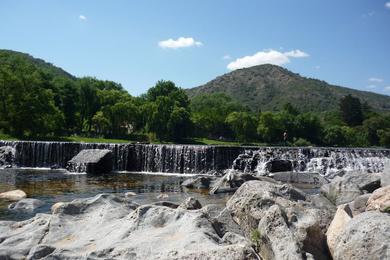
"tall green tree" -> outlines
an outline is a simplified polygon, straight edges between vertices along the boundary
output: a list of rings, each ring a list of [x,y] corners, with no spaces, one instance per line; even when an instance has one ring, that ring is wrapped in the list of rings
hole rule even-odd
[[[363,121],[363,115],[362,106],[360,101],[359,98],[354,97],[350,94],[345,96],[340,100],[339,109],[340,107],[340,113],[343,120],[348,126],[354,126],[361,125]]]

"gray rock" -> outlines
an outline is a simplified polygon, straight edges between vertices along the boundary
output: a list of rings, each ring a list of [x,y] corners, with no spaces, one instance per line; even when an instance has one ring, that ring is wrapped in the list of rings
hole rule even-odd
[[[46,203],[42,201],[37,199],[30,198],[26,198],[14,203],[10,204],[8,207],[9,210],[19,212],[26,212],[31,213],[33,212],[44,205]]]
[[[287,160],[278,160],[274,159],[266,163],[265,167],[267,170],[267,171],[272,173],[279,172],[285,172],[292,171],[293,169],[293,165],[291,161]]]
[[[270,176],[274,179],[278,181],[283,182],[297,184],[307,184],[311,185],[315,187],[320,187],[325,184],[329,183],[329,181],[319,174],[318,173],[298,172],[293,172],[289,171],[291,172],[280,172],[274,173]]]
[[[367,202],[371,195],[372,194],[364,194],[357,197],[351,202],[348,204],[352,212],[352,214],[354,217],[366,211],[366,206]]]
[[[261,180],[268,181],[274,183],[276,183],[276,181],[270,178],[262,176],[255,176],[251,174],[241,172],[234,170],[227,170],[224,176],[217,180],[214,184],[209,193],[212,194],[222,193],[229,192],[233,192],[235,191],[244,183],[251,180]]]
[[[350,172],[341,177],[337,177],[332,180],[331,183],[323,185],[320,192],[336,205],[339,205],[351,202],[357,197],[367,192],[373,192],[375,189],[380,188],[380,176],[376,174],[371,173],[359,172]]]
[[[218,235],[213,223],[205,213],[200,210],[173,209],[165,206],[147,205],[137,207],[137,205],[126,198],[113,195],[103,194],[87,199],[80,199],[72,202],[59,204],[55,214],[38,214],[28,221],[18,222],[0,221],[0,259],[20,259],[24,258],[33,259],[43,258],[50,259],[258,259],[249,240],[237,234],[225,233],[222,237]]]
[[[209,188],[211,183],[215,178],[204,176],[198,176],[200,177],[190,178],[185,180],[181,185],[188,188],[201,189],[207,189]]]
[[[108,173],[112,171],[112,164],[113,166],[112,157],[112,153],[110,150],[100,149],[86,149],[81,151],[75,156],[67,163],[66,169],[71,172],[84,172],[93,174],[97,174]]]
[[[378,189],[373,192],[367,201],[367,205],[366,209],[367,211],[374,210],[381,210],[379,211],[390,213],[390,184],[389,186],[383,187]]]
[[[317,259],[325,259],[329,256],[326,247],[326,239],[324,229],[331,220],[327,208],[317,208],[303,192],[287,184],[281,185],[263,181],[248,181],[242,185],[230,199],[227,203],[226,207],[232,215],[234,220],[240,227],[248,238],[254,230],[258,229],[262,235],[268,228],[271,232],[272,226],[280,228],[284,230],[287,226],[291,239],[285,241],[293,244],[285,246],[291,249],[299,245],[299,252],[291,252],[292,255],[301,255],[305,252],[311,253]],[[271,259],[277,259],[278,253],[273,251],[278,249],[274,241],[268,241],[268,239],[277,239],[277,234],[269,233],[265,238],[264,244],[270,244],[264,248],[264,254],[276,257]],[[276,215],[283,215],[283,221]],[[266,222],[262,219],[266,217]],[[258,224],[262,221],[262,225]]]
[[[183,209],[192,210],[201,209],[202,207],[201,203],[198,200],[191,197],[190,197],[186,199],[179,205],[179,208]]]
[[[160,201],[152,203],[152,205],[161,206],[169,207],[170,208],[175,209],[179,207],[180,206],[176,203],[168,201]]]
[[[373,211],[374,212],[365,212],[356,216],[349,221],[341,235],[336,240],[334,251],[334,259],[354,259],[358,260],[360,259],[364,260],[369,259],[373,260],[386,259],[390,259],[390,215]]]
[[[14,148],[10,146],[1,146],[0,149],[0,167],[8,167],[6,168],[12,167],[13,164],[15,159],[15,148]]]

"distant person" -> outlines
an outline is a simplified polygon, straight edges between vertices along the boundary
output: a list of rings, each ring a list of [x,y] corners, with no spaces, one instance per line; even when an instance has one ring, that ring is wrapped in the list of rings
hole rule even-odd
[[[284,145],[287,146],[288,134],[287,130],[285,130],[283,134],[283,137]]]

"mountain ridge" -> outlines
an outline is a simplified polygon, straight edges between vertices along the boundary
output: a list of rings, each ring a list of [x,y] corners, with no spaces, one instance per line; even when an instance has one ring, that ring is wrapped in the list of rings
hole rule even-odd
[[[305,77],[281,67],[269,64],[265,64],[236,70],[217,77],[203,85],[185,90],[191,99],[198,95],[206,93],[224,93],[239,101],[241,104],[249,106],[253,111],[266,110],[276,111],[282,109],[284,104],[290,103],[302,111],[313,111],[317,112],[337,109],[339,100],[344,96],[350,94],[359,98],[362,103],[367,102],[368,105],[377,111],[390,111],[390,96],[380,94],[367,91],[363,91],[345,87],[333,85],[321,80]]]

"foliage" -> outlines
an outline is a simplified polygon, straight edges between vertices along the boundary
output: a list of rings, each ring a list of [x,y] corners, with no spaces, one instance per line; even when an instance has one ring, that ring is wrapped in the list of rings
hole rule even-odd
[[[251,115],[247,112],[231,112],[226,118],[225,122],[230,126],[234,133],[236,137],[236,139],[242,142],[245,142],[256,139],[256,131],[257,121],[255,117]]]
[[[361,124],[363,120],[363,113],[361,104],[359,98],[354,97],[350,94],[349,94],[345,96],[340,100],[340,110],[341,116],[343,120],[346,124],[350,126],[354,126],[361,125]]]

